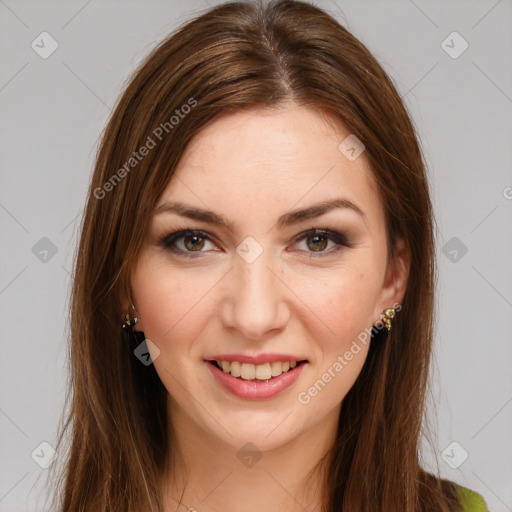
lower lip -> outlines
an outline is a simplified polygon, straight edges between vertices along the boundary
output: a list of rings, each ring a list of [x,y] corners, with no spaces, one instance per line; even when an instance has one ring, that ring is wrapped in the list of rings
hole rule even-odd
[[[221,370],[214,364],[207,361],[206,363],[217,380],[227,391],[240,398],[251,400],[263,400],[272,398],[291,386],[297,379],[306,363],[304,362],[278,376],[268,380],[246,380],[234,377],[232,375]]]

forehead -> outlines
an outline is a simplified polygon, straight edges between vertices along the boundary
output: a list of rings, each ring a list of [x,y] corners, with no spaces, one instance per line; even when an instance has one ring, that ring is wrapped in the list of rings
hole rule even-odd
[[[259,109],[237,112],[218,119],[199,132],[189,144],[176,170],[185,167],[206,167],[211,171],[218,171],[222,169],[224,173],[243,174],[248,179],[254,170],[258,170],[257,177],[263,173],[269,174],[276,178],[283,176],[288,172],[297,173],[302,171],[311,174],[311,159],[318,159],[318,169],[322,164],[340,160],[339,143],[350,134],[346,127],[338,120],[321,112],[303,107],[293,106],[276,110]],[[364,167],[363,159],[351,167]],[[236,164],[234,169],[231,164]]]
[[[340,144],[351,132],[338,120],[326,114],[304,107],[292,106],[277,110],[259,109],[238,112],[217,119],[195,135],[184,152],[159,202],[176,199],[222,211],[233,219],[243,214],[243,208],[250,207],[272,208],[275,212],[343,196],[369,210],[375,205],[374,213],[378,215],[380,207],[375,199],[377,190],[373,180],[371,171],[363,152],[357,159],[351,161],[339,149]]]

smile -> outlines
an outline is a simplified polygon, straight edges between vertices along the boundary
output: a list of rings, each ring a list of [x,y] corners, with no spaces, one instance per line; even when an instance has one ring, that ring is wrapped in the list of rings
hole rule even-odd
[[[297,365],[298,361],[290,361],[282,362],[278,361],[270,363],[270,362],[257,365],[249,363],[242,363],[238,361],[222,361],[218,360],[214,362],[220,370],[221,368],[225,373],[229,373],[234,377],[246,380],[251,380],[255,379],[260,380],[269,380],[274,377],[277,377],[293,368]]]
[[[303,369],[307,364],[307,360],[295,361],[274,361],[261,364],[244,363],[237,361],[211,360],[205,361],[217,383],[231,394],[237,397],[250,400],[263,400],[272,398],[291,386],[298,378]]]

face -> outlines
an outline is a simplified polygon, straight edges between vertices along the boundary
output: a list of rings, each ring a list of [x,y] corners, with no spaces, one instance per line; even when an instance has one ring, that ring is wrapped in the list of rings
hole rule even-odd
[[[191,141],[157,204],[148,237],[132,274],[132,291],[139,324],[150,344],[156,370],[167,390],[170,416],[179,429],[192,426],[206,435],[238,448],[249,440],[262,450],[278,447],[322,424],[337,419],[341,403],[362,369],[369,347],[369,329],[382,318],[382,311],[401,301],[405,292],[408,262],[402,250],[399,265],[388,261],[384,210],[364,154],[351,162],[337,147],[350,133],[334,118],[328,122],[315,111],[293,105],[277,111],[263,110],[236,113],[213,122]],[[321,205],[333,202],[330,208]]]

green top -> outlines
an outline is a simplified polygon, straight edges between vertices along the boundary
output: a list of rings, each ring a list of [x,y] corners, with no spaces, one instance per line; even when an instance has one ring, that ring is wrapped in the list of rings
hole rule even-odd
[[[462,499],[464,512],[489,512],[486,504],[482,496],[474,491],[464,487],[457,485],[457,490],[459,495]]]

